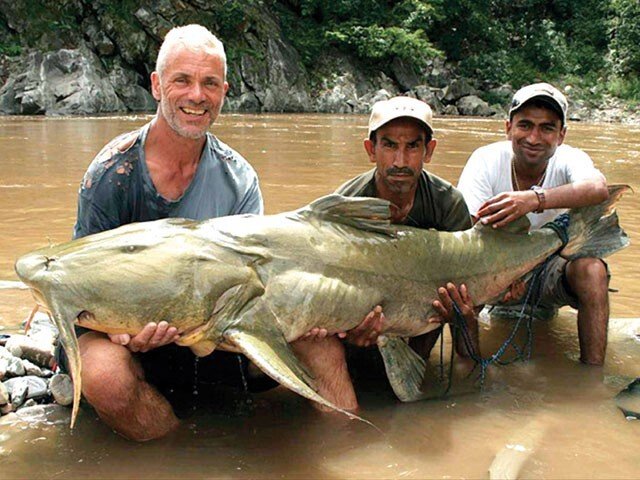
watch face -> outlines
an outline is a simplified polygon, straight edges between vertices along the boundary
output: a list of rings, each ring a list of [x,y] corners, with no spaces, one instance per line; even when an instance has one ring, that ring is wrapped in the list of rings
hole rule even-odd
[[[535,191],[540,190],[542,190],[542,187],[539,185],[533,185],[530,189]]]

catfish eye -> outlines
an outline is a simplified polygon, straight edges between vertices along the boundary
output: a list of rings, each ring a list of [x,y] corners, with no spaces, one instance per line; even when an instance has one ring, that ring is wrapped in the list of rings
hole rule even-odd
[[[133,253],[139,249],[140,248],[135,245],[130,245],[123,247],[123,252],[126,253]]]

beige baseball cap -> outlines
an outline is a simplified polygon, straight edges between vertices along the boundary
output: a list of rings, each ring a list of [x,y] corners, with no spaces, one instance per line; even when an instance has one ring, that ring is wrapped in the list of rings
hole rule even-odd
[[[509,114],[509,118],[512,119],[513,115],[528,102],[534,99],[538,99],[548,104],[561,117],[563,127],[566,123],[566,118],[568,107],[568,102],[565,96],[557,89],[553,86],[547,83],[537,83],[523,87],[514,94],[510,107]]]
[[[432,111],[428,104],[420,100],[411,97],[399,96],[382,101],[376,102],[373,107],[368,126],[368,138],[375,131],[387,123],[397,118],[403,117],[407,117],[415,119],[422,123],[433,133],[432,120]]]

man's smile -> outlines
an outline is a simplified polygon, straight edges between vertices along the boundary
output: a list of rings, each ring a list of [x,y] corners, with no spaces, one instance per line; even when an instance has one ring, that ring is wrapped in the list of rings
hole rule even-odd
[[[187,107],[185,106],[183,107],[179,107],[180,110],[184,113],[188,115],[197,116],[201,116],[205,115],[208,111],[208,109]]]

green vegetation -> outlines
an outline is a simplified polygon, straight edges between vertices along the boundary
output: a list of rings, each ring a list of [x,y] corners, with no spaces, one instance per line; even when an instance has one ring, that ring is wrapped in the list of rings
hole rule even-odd
[[[562,84],[570,82],[597,95],[608,94],[640,102],[640,1],[634,0],[408,0],[397,2],[373,0],[280,0],[276,5],[287,36],[299,51],[306,65],[312,68],[319,55],[333,47],[355,56],[367,64],[386,70],[395,56],[411,63],[418,71],[431,57],[442,56],[458,65],[459,74],[480,80],[485,86],[508,83],[516,87],[526,83],[542,79]]]
[[[515,87],[530,82],[543,79],[563,85],[570,84],[595,99],[607,94],[640,103],[640,0],[261,0],[212,0],[208,2],[184,0],[171,22],[199,21],[215,29],[226,42],[231,60],[256,48],[246,33],[262,39],[264,31],[275,29],[273,21],[280,23],[283,34],[299,53],[302,61],[313,78],[326,76],[327,72],[318,71],[318,59],[340,52],[358,60],[359,68],[384,71],[392,77],[394,59],[399,58],[419,72],[435,57],[447,59],[462,76],[478,80],[484,88],[508,83]],[[59,48],[82,38],[81,23],[87,15],[105,15],[128,25],[129,33],[142,27],[135,21],[135,11],[142,6],[160,5],[163,10],[169,5],[147,0],[22,0],[6,4],[7,10],[0,13],[0,55],[18,55],[26,47],[42,48],[53,43]]]

